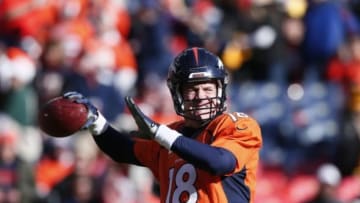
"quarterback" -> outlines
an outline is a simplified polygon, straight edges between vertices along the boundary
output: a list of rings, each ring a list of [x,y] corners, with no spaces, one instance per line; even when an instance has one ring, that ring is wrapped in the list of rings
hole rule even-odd
[[[220,59],[215,55],[204,48],[192,47],[181,52],[170,65],[167,84],[171,94],[175,110],[183,119],[167,125],[157,123],[152,120],[141,111],[130,97],[125,98],[126,103],[138,126],[139,130],[134,134],[127,132],[121,132],[112,127],[97,108],[90,103],[88,99],[76,92],[68,92],[63,95],[86,105],[89,111],[88,120],[84,127],[90,131],[99,148],[116,162],[133,164],[148,167],[152,172],[160,184],[160,198],[162,203],[242,203],[253,202],[256,182],[256,171],[258,166],[259,154],[262,144],[261,130],[256,120],[243,113],[226,111],[226,89],[228,82],[228,75]]]

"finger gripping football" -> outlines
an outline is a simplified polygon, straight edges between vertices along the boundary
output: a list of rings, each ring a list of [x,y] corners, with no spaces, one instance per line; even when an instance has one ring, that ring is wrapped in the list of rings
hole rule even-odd
[[[39,125],[40,129],[50,136],[57,137],[64,137],[69,136],[80,130],[83,127],[87,120],[88,111],[85,105],[77,103],[73,100],[62,97],[58,97],[49,101],[40,109],[39,114]]]

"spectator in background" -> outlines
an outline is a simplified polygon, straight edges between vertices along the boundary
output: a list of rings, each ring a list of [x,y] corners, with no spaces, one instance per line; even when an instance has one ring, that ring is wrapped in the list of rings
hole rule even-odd
[[[349,0],[348,6],[354,14],[356,17],[359,23],[360,21],[360,1],[358,0]]]
[[[19,133],[21,132],[17,122],[12,119],[5,114],[0,113],[0,118],[0,187],[0,202],[19,203],[33,203],[37,198],[35,187],[34,175],[33,173],[32,166],[27,162],[22,159],[18,152],[18,144],[21,137]]]
[[[105,176],[105,172],[109,166],[108,162],[99,162],[97,159],[98,152],[94,146],[95,144],[89,139],[87,135],[79,134],[73,139],[72,143],[74,144],[73,148],[74,158],[75,158],[74,163],[73,170],[57,183],[55,184],[45,202],[52,203],[96,203],[100,202],[100,192],[96,192],[101,190],[102,185],[102,176]]]
[[[36,74],[36,67],[34,61],[23,51],[17,47],[2,47],[0,51],[0,98],[1,96],[0,105],[0,111],[5,112],[22,125],[27,126],[36,124],[37,115],[37,94],[32,84]]]
[[[330,0],[308,0],[308,7],[303,20],[305,29],[304,39],[301,45],[301,51],[305,65],[304,76],[304,80],[308,80],[312,81],[320,79],[324,80],[325,69],[329,59],[335,55],[337,51],[344,42],[348,36],[358,30],[358,22],[354,21],[354,17],[350,11],[344,6],[336,1]]]
[[[0,31],[0,39],[8,45],[11,46],[21,46],[29,40],[33,41],[39,45],[43,45],[47,41],[48,30],[56,21],[56,12],[53,8],[55,1],[47,0],[42,1],[34,0],[21,0],[17,1],[9,0],[4,0],[0,2],[0,21],[2,25],[2,29]]]
[[[168,89],[166,89],[166,81],[159,81],[158,82],[159,78],[151,78],[149,77],[147,81],[144,81],[145,87],[139,91],[137,97],[139,100],[139,105],[146,111],[147,115],[156,121],[160,123],[165,123],[167,124],[172,122],[172,121],[180,118],[173,109],[173,105],[171,101],[171,95],[168,94]]]
[[[348,104],[342,120],[341,127],[341,131],[342,133],[339,139],[339,143],[336,152],[335,162],[339,168],[343,176],[354,175],[356,168],[360,167],[360,128],[359,130],[360,122],[360,85],[354,85],[350,91]]]
[[[315,197],[311,200],[306,203],[341,203],[341,201],[337,199],[336,194],[336,190],[338,186],[341,181],[341,176],[340,172],[336,166],[332,164],[323,164],[318,168],[317,173],[317,179],[319,182],[319,188],[318,192]]]
[[[336,56],[329,60],[329,62],[326,71],[327,80],[337,83],[341,86],[351,99],[351,92],[353,87],[360,84],[360,35],[355,35],[347,39],[346,43],[343,44],[339,49]]]
[[[69,68],[66,63],[66,59],[64,51],[64,46],[60,41],[54,40],[50,40],[44,47],[41,55],[39,59],[40,71],[38,72],[35,84],[35,87],[38,91],[38,96],[39,104],[41,105],[45,103],[49,100],[61,94],[64,84],[66,75]]]
[[[71,144],[69,139],[61,139],[56,140],[52,139],[45,139],[43,145],[44,143],[44,150],[40,158],[34,167],[35,171],[35,175],[36,187],[39,197],[41,201],[46,201],[51,198],[50,193],[53,190],[54,186],[64,180],[67,176],[73,172],[74,168],[74,155],[71,149]]]
[[[167,10],[163,2],[159,1],[150,0],[148,1],[140,1],[138,7],[133,11],[132,26],[132,31],[130,37],[133,44],[139,68],[138,77],[138,87],[142,88],[144,84],[142,82],[146,80],[147,77],[153,74],[160,76],[162,78],[166,78],[168,65],[171,61],[172,55],[168,45],[169,41],[169,37],[171,34],[171,20],[169,15],[165,12]]]
[[[23,159],[32,162],[37,161],[41,152],[41,139],[39,130],[37,126],[38,94],[33,84],[37,71],[36,62],[25,52],[18,47],[12,46],[14,47],[0,47],[0,113],[5,113],[13,119],[19,124],[21,131],[18,145],[25,144],[19,149]]]
[[[360,132],[357,126],[359,125],[360,99],[360,45],[360,37],[357,35],[348,39],[346,43],[342,45],[337,54],[337,55],[330,60],[326,72],[328,80],[340,85],[346,95],[346,99],[340,125],[341,131],[338,144],[337,151],[335,158],[335,162],[344,176],[351,175],[359,164],[360,158],[360,151],[359,147],[360,143]]]
[[[122,112],[123,114],[124,106],[125,108],[122,93],[117,88],[113,82],[112,79],[113,72],[116,66],[116,58],[113,49],[100,41],[95,39],[88,43],[79,57],[78,61],[73,68],[66,79],[63,90],[64,91],[74,90],[82,92],[90,98],[93,102],[97,104],[102,111],[106,114],[111,122],[115,121]]]
[[[134,51],[129,41],[129,34],[132,23],[128,12],[120,1],[93,1],[88,10],[88,17],[95,30],[95,34],[94,38],[84,45],[86,49],[97,49],[106,46],[109,52],[112,52],[112,56],[113,64],[108,68],[107,73],[108,80],[113,81],[115,87],[123,95],[127,94],[133,89],[137,79],[138,69]],[[95,39],[99,43],[92,43]]]
[[[140,194],[137,194],[136,187],[134,183],[129,178],[129,164],[109,164],[108,170],[104,179],[104,183],[100,189],[101,193],[102,202],[105,203],[121,202],[132,203],[136,203],[137,199],[141,200]],[[144,199],[143,202],[149,202],[150,199]],[[146,187],[148,186],[143,186]]]

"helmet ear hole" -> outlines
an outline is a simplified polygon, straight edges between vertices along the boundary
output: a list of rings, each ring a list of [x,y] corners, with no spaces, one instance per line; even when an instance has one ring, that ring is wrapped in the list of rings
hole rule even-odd
[[[226,71],[220,58],[204,48],[193,47],[183,50],[179,55],[175,57],[169,68],[167,84],[169,89],[172,96],[174,107],[178,115],[183,116],[185,115],[183,96],[181,91],[182,84],[186,83],[201,82],[207,82],[212,80],[216,80],[218,88],[217,91],[217,97],[220,103],[216,115],[225,111],[226,107],[225,103],[226,99],[225,91],[228,81],[228,75]]]

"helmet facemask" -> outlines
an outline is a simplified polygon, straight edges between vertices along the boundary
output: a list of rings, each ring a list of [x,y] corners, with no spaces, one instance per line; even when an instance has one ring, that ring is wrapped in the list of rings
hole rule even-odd
[[[167,84],[172,96],[175,110],[177,114],[184,117],[185,119],[197,121],[202,125],[207,123],[215,117],[226,110],[226,88],[228,81],[228,75],[220,59],[206,49],[194,47],[185,50],[176,57],[170,66],[169,69]],[[185,85],[190,86],[200,84],[208,83],[213,81],[216,85],[216,96],[212,98],[209,97],[201,99],[184,100],[183,93],[183,89]],[[203,102],[207,99],[210,103]],[[210,116],[203,116],[206,114]]]
[[[187,119],[197,121],[203,124],[207,123],[215,117],[220,114],[226,110],[226,102],[225,104],[226,98],[225,91],[226,85],[220,80],[208,80],[203,82],[208,82],[212,81],[216,82],[216,97],[199,98],[188,100],[184,99],[182,92],[183,84],[185,83],[180,83],[176,85],[176,88],[171,88],[174,102],[176,111],[178,115],[182,116]],[[189,82],[187,83],[196,83],[200,83],[198,82]],[[198,103],[202,103],[199,107]],[[186,108],[186,105],[191,107]],[[202,102],[206,100],[208,102]]]
[[[185,118],[206,123],[222,112],[223,101],[222,98],[222,92],[221,83],[217,82],[215,83],[216,89],[215,96],[211,97],[199,98],[189,99],[187,100],[183,98],[183,104],[182,106]]]

